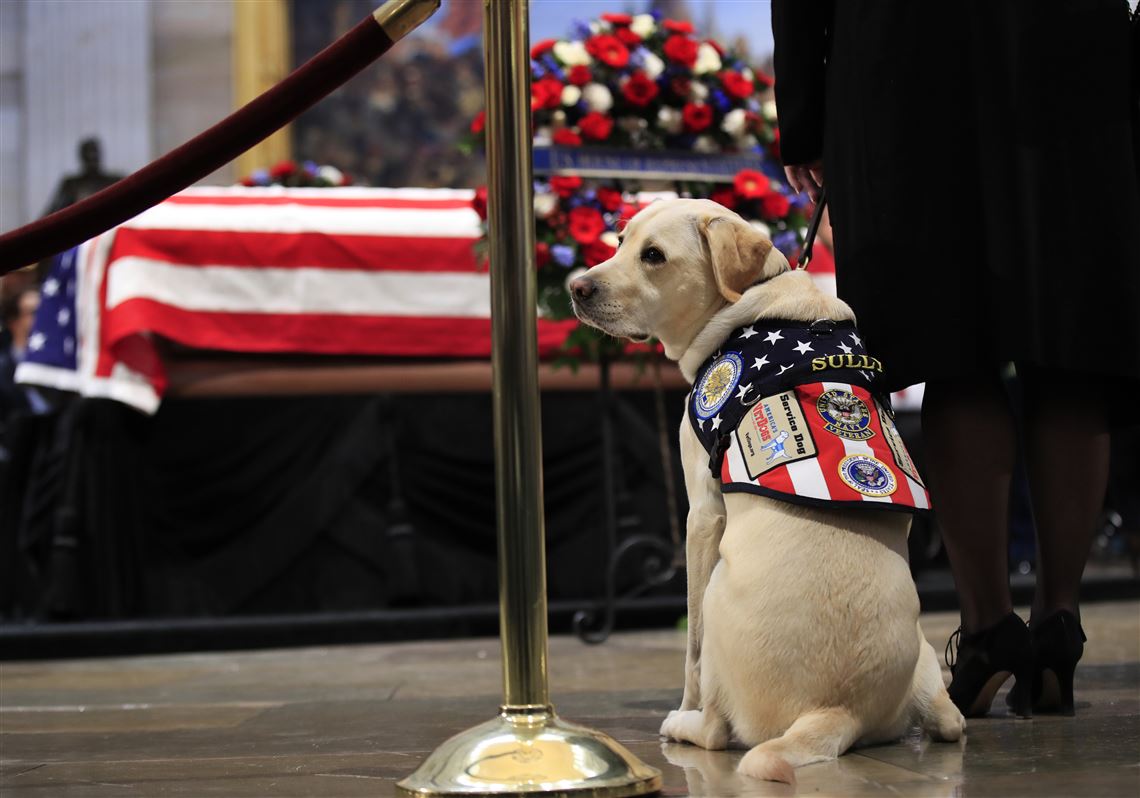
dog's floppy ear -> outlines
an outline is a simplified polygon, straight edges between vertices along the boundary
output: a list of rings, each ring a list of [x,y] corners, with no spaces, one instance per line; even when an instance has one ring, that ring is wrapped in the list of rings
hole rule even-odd
[[[756,283],[771,278],[788,269],[788,262],[766,237],[738,216],[722,215],[707,218],[700,224],[710,250],[712,270],[718,290],[730,302],[737,302],[745,290]]]

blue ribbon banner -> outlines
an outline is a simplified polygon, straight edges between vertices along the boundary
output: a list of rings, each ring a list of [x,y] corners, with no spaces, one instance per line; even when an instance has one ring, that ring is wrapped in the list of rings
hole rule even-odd
[[[541,175],[573,175],[582,177],[646,179],[678,181],[732,182],[737,173],[744,169],[762,171],[766,160],[760,153],[706,154],[677,151],[637,151],[599,148],[568,148],[549,146],[538,146],[533,149],[534,173]]]

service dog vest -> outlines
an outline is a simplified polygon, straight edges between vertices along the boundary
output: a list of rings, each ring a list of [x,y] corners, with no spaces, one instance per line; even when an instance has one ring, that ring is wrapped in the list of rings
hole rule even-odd
[[[700,365],[689,397],[688,418],[710,458],[709,467],[725,492],[749,492],[801,504],[830,507],[847,506],[909,511],[930,509],[929,496],[893,420],[888,398],[877,395],[873,384],[883,365],[867,354],[853,322],[822,320],[811,323],[764,319],[733,331],[719,350]]]

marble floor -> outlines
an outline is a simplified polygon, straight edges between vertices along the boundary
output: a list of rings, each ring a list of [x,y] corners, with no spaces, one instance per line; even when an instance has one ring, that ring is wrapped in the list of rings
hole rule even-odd
[[[499,700],[500,678],[497,640],[471,640],[231,653],[0,664],[0,794],[6,798],[42,796],[384,796],[447,736],[493,716]],[[713,752],[660,741],[655,733],[664,714],[679,702],[683,635],[670,631],[625,633],[596,648],[562,636],[551,641],[551,685],[556,708],[564,718],[606,731],[664,773],[664,795],[730,796],[1140,796],[1140,602],[1088,605],[1084,619],[1089,641],[1078,675],[1077,717],[1016,720],[1002,715],[971,722],[966,739],[958,744],[934,744],[917,736],[891,745],[858,750],[834,762],[799,769],[797,786],[752,781],[734,774],[741,751]],[[925,615],[924,628],[939,653],[957,621],[951,614]]]

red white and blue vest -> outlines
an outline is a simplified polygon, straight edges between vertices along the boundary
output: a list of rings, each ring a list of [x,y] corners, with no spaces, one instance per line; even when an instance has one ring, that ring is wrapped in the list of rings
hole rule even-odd
[[[724,492],[747,492],[813,506],[873,508],[911,512],[930,508],[930,497],[895,425],[888,398],[877,393],[872,385],[882,370],[881,362],[868,355],[852,321],[821,320],[811,323],[765,319],[733,331],[723,345],[699,367],[688,401],[688,419],[710,458],[709,466]]]

